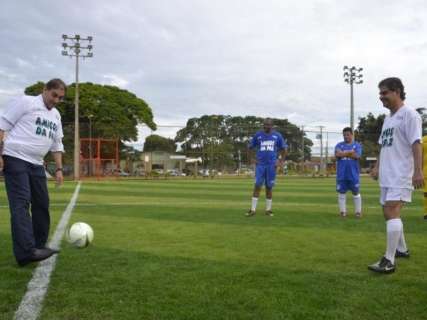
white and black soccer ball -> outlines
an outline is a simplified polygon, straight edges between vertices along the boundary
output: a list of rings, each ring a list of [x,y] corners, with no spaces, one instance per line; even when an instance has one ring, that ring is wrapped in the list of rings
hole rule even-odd
[[[69,243],[76,247],[80,248],[84,248],[86,247],[93,241],[94,235],[93,229],[86,223],[82,222],[75,222],[68,230],[67,235],[67,239]]]

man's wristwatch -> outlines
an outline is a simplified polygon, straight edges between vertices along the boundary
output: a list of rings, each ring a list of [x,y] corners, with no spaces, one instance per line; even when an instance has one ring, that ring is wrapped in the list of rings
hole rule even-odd
[[[62,173],[63,169],[64,168],[58,168],[57,167],[56,172],[61,171]]]

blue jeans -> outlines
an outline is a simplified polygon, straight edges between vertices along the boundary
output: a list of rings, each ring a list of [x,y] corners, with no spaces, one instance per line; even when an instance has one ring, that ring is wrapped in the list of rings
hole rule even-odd
[[[29,258],[33,249],[45,247],[48,238],[50,225],[49,202],[49,198],[47,186],[47,180],[44,167],[40,165],[33,164],[17,158],[9,156],[3,156],[4,162],[4,172],[5,182],[11,216],[11,223],[13,246],[13,251],[17,261],[22,261]]]

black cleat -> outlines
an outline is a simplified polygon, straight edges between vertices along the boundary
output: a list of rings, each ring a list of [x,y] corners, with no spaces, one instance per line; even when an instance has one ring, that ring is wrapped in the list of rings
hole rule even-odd
[[[408,250],[404,252],[403,252],[396,250],[395,257],[398,258],[409,258],[410,256],[409,250]]]
[[[273,212],[270,210],[266,210],[265,213],[265,215],[272,217],[274,216]]]
[[[47,259],[51,256],[56,253],[57,250],[53,250],[48,248],[44,248],[42,249],[33,249],[30,256],[29,257],[22,260],[17,261],[20,266],[24,266],[32,262],[36,262],[41,261]]]
[[[247,217],[251,217],[255,215],[255,211],[250,210],[244,215]]]
[[[376,263],[373,264],[368,266],[368,269],[375,272],[380,273],[386,274],[393,273],[395,270],[395,265],[391,263],[391,261],[384,257],[382,257],[381,260]]]
[[[347,213],[345,212],[340,212],[340,216],[344,218],[347,217]]]
[[[427,215],[424,215],[424,219],[427,220]]]

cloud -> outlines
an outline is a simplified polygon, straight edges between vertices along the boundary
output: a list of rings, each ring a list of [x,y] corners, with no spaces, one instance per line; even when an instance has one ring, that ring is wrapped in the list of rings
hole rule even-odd
[[[404,81],[408,94],[407,104],[416,107],[425,106],[423,79],[427,70],[425,58],[427,47],[424,36],[427,32],[427,21],[424,17],[427,7],[427,3],[417,0],[403,4],[396,1],[363,1],[313,0],[296,2],[277,0],[256,1],[252,0],[184,0],[169,1],[163,0],[106,2],[78,0],[70,3],[42,0],[32,4],[15,1],[4,2],[0,15],[0,44],[3,49],[0,53],[0,90],[22,90],[34,82],[59,76],[69,83],[74,82],[74,60],[61,56],[61,34],[93,35],[94,57],[80,62],[80,80],[115,85],[131,91],[148,102],[154,112],[156,122],[161,125],[170,123],[184,125],[188,118],[208,114],[249,115],[287,117],[299,125],[308,124],[324,125],[332,131],[349,124],[349,87],[342,80],[342,65],[356,65],[364,68],[364,84],[355,87],[355,118],[370,112],[377,114],[385,111],[378,102],[377,82],[386,76],[397,75]],[[0,91],[0,101],[4,101],[6,95]]]

